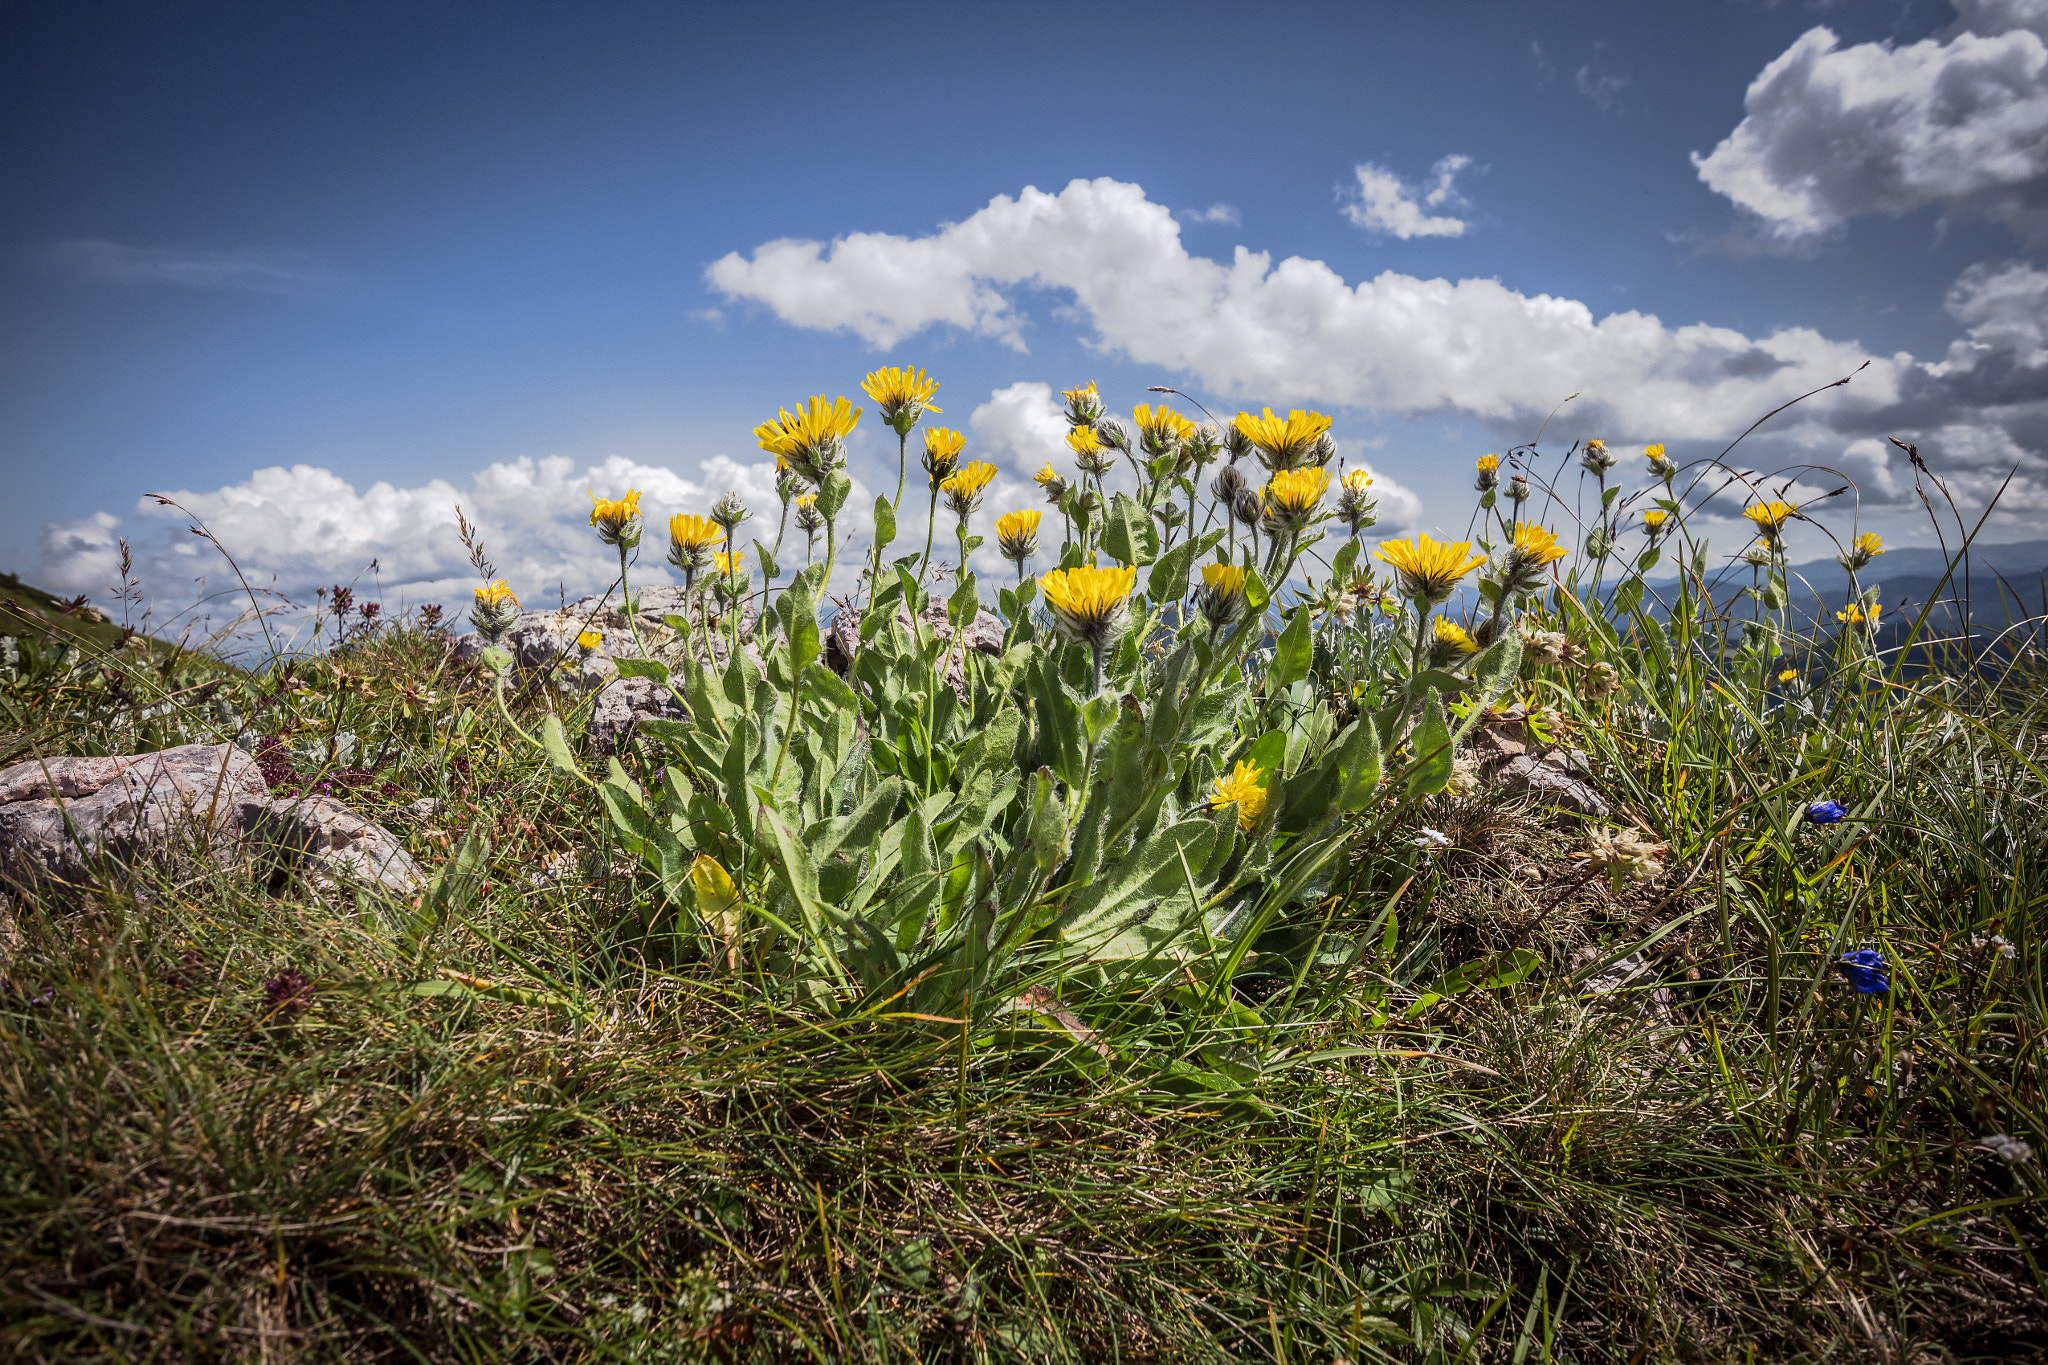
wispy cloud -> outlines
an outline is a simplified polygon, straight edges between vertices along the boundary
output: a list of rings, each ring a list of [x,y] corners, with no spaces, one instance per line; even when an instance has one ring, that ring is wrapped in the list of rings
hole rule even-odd
[[[1242,224],[1241,213],[1235,205],[1219,201],[1204,209],[1183,209],[1176,215],[1184,221],[1235,226]]]
[[[278,294],[305,294],[333,286],[339,278],[335,271],[302,254],[262,247],[210,250],[134,246],[98,237],[53,242],[40,253],[44,264],[53,269],[108,283],[169,286],[199,290],[221,290]]]
[[[1574,84],[1577,91],[1591,102],[1604,114],[1611,113],[1623,93],[1632,83],[1630,78],[1598,71],[1589,63],[1578,68],[1574,74]]]
[[[1463,202],[1453,189],[1456,175],[1471,164],[1471,158],[1457,153],[1441,158],[1433,167],[1426,187],[1409,186],[1391,171],[1372,163],[1356,165],[1357,200],[1343,205],[1342,213],[1354,225],[1371,231],[1388,233],[1403,240],[1429,236],[1462,236],[1469,224],[1456,216],[1427,214],[1424,210],[1459,205]]]

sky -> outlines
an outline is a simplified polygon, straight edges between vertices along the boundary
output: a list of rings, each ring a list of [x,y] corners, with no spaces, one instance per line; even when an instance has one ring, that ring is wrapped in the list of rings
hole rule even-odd
[[[1464,531],[1475,458],[1542,435],[1546,460],[1593,436],[1624,452],[1631,487],[1650,441],[1685,461],[1715,456],[1758,417],[1806,390],[1856,375],[1771,421],[1728,458],[1802,500],[1848,484],[1826,519],[1908,545],[1933,541],[1903,440],[1973,518],[2000,492],[1987,542],[2048,533],[2048,0],[1603,3],[960,5],[122,5],[14,0],[0,28],[0,568],[105,603],[123,539],[163,615],[228,583],[226,563],[187,527],[199,518],[252,581],[299,601],[332,582],[393,603],[465,599],[473,582],[454,509],[479,526],[491,562],[529,603],[604,586],[611,564],[586,525],[589,497],[638,488],[654,525],[736,490],[772,545],[778,506],[753,427],[818,392],[870,408],[852,443],[856,539],[876,491],[894,491],[896,450],[858,384],[877,365],[927,368],[947,425],[1002,471],[985,513],[1040,504],[1028,475],[1060,452],[1059,390],[1092,379],[1122,413],[1168,384],[1215,413],[1299,406],[1330,412],[1345,464],[1374,474],[1382,535]],[[1739,487],[1699,514],[1724,556],[1741,549]],[[651,534],[638,577],[667,581]],[[922,505],[898,535],[922,538]]]

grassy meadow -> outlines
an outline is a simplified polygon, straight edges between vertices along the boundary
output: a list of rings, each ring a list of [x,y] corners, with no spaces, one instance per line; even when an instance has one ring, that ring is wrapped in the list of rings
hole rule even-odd
[[[323,605],[315,643],[247,666],[96,637],[59,612],[24,622],[0,679],[9,760],[243,740],[276,792],[329,792],[401,836],[432,885],[401,898],[169,861],[70,890],[14,885],[0,970],[0,1355],[25,1361],[1971,1361],[2048,1354],[2044,956],[2048,956],[2048,670],[2024,630],[1993,652],[1907,630],[1906,650],[1872,648],[1896,612],[1862,595],[1800,630],[1787,619],[1784,535],[1827,527],[1851,575],[1882,551],[1836,498],[1797,503],[1752,473],[1741,544],[1695,539],[1706,498],[1737,466],[1576,446],[1480,462],[1466,543],[1378,539],[1369,480],[1343,476],[1312,413],[1200,424],[1163,405],[1111,419],[1091,386],[1069,394],[1070,448],[1029,519],[980,504],[990,478],[922,414],[918,375],[877,372],[866,391],[902,445],[905,487],[875,500],[873,537],[845,537],[847,408],[818,401],[761,429],[784,471],[781,508],[692,510],[666,527],[602,489],[590,530],[619,551],[618,603],[665,552],[696,603],[621,658],[688,708],[606,758],[582,740],[590,699],[511,663],[487,545],[474,542],[482,652],[458,660],[449,621]],[[1497,779],[1504,761],[1555,752],[1609,813],[1593,818]],[[859,649],[844,678],[822,662],[828,565],[858,567]],[[936,512],[937,545],[895,544],[896,508]],[[1013,576],[959,574],[981,532],[1016,565]],[[1971,534],[1922,474],[1958,566]],[[980,609],[1000,620],[998,653],[961,645]],[[605,618],[638,640],[641,612]]]

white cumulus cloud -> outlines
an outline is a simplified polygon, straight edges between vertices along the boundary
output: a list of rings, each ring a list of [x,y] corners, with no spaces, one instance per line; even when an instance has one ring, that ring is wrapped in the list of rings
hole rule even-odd
[[[1390,271],[1353,284],[1320,261],[1237,248],[1228,262],[1190,254],[1173,214],[1136,185],[1107,179],[1075,180],[1055,195],[1030,187],[924,237],[856,233],[831,243],[779,241],[715,262],[708,279],[724,295],[761,304],[793,326],[850,331],[881,348],[933,327],[955,327],[1024,347],[1026,290],[1052,290],[1072,301],[1050,315],[1082,319],[1100,350],[1199,381],[1231,402],[1354,407],[1395,415],[1461,413],[1524,440],[1569,393],[1575,430],[1616,443],[1729,439],[1789,397],[1856,373],[1853,380],[1776,419],[1760,439],[1797,458],[1862,464],[1881,498],[1912,496],[1868,438],[1923,440],[1967,496],[1987,491],[2014,464],[2022,471],[2007,508],[2048,508],[2048,370],[2039,363],[2037,285],[2032,267],[1978,267],[1959,281],[1950,309],[1967,334],[1936,362],[1878,353],[1800,326],[1757,335],[1703,323],[1669,323],[1646,311],[1598,313],[1578,299],[1520,292],[1495,279],[1425,279]],[[1041,397],[1014,390],[983,418],[1020,468],[1032,405],[1050,405],[1050,388]]]
[[[1048,461],[1058,461],[1069,454],[1065,439],[1069,427],[1064,417],[1064,401],[1047,382],[1025,381],[997,390],[969,416],[968,426],[976,441],[977,458],[990,459],[1027,479],[1031,477]]]
[[[410,488],[379,481],[362,490],[332,470],[305,464],[256,470],[244,481],[208,490],[166,492],[184,512],[144,497],[136,506],[158,533],[138,538],[138,561],[146,590],[175,605],[196,573],[218,584],[229,576],[185,526],[198,519],[257,586],[300,600],[321,585],[354,583],[360,600],[460,602],[476,582],[457,531],[456,507],[477,527],[497,575],[534,602],[604,588],[618,572],[615,552],[603,546],[588,527],[589,489],[607,497],[638,489],[647,530],[633,578],[644,585],[672,581],[663,560],[666,518],[676,512],[700,513],[724,491],[738,492],[754,511],[738,537],[743,547],[755,536],[772,545],[778,513],[772,461],[743,464],[721,454],[701,463],[696,479],[617,455],[586,466],[561,456],[494,462],[471,476],[466,487],[438,478]],[[115,517],[102,511],[87,519],[46,525],[39,580],[72,591],[103,592],[113,581]],[[864,529],[857,486],[841,531]]]
[[[2048,0],[1958,0],[1959,22],[1948,34],[1902,46],[1868,42],[1844,48],[1828,27],[1811,28],[1761,71],[1746,91],[1744,119],[1711,153],[1692,157],[1702,182],[1759,218],[1773,238],[1789,241],[1824,233],[1863,213],[1899,214],[1934,204],[1953,214],[1997,219],[2033,241],[2048,240]]]
[[[1454,154],[1437,161],[1426,190],[1411,186],[1391,171],[1372,163],[1356,165],[1357,199],[1342,206],[1342,212],[1350,223],[1367,230],[1387,233],[1406,241],[1416,237],[1463,236],[1468,222],[1452,215],[1432,215],[1424,210],[1456,202],[1453,182],[1457,173],[1471,164],[1470,157]]]
[[[777,241],[714,263],[709,282],[728,296],[759,302],[793,325],[852,332],[883,348],[935,325],[956,327],[1021,345],[1025,319],[1011,295],[1030,286],[1067,292],[1106,350],[1199,379],[1222,394],[1270,403],[1318,402],[1406,413],[1446,410],[1531,428],[1567,394],[1580,391],[1587,419],[1664,440],[1727,434],[1793,392],[1838,378],[1868,358],[1859,347],[1791,327],[1760,338],[1705,324],[1669,326],[1653,315],[1632,311],[1599,316],[1578,300],[1520,293],[1493,279],[1424,279],[1391,271],[1352,285],[1321,261],[1237,249],[1228,263],[1189,254],[1170,210],[1149,200],[1140,186],[1106,179],[1074,181],[1056,195],[1029,187],[925,238],[856,233],[832,243]],[[1858,394],[1881,402],[1892,390],[1891,362],[1880,360],[1858,382]]]
[[[42,561],[36,578],[40,586],[53,592],[97,596],[111,592],[117,587],[119,552],[114,530],[120,525],[119,519],[101,510],[85,518],[45,522],[40,540]]]

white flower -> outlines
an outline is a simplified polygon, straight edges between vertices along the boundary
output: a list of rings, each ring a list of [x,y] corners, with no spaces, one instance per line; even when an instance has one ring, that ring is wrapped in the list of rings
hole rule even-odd
[[[2002,958],[2011,959],[2016,956],[2016,948],[2001,935],[1993,934],[1988,936],[1979,934],[1971,936],[1970,948],[1981,950],[1995,950]]]
[[[1415,846],[1424,848],[1449,847],[1453,842],[1446,834],[1428,827],[1421,827],[1417,837],[1412,841]]]
[[[2005,1162],[2013,1164],[2029,1161],[2032,1156],[2032,1148],[2028,1143],[2005,1134],[1995,1134],[1981,1139],[1978,1144]]]

